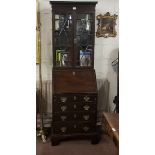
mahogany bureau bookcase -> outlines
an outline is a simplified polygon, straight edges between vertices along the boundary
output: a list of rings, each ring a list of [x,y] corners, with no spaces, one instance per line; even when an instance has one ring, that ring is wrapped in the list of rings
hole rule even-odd
[[[90,139],[92,144],[95,144],[99,142],[99,135],[97,131],[97,101],[98,97],[96,80],[96,76],[94,68],[94,49],[95,27],[95,7],[97,2],[82,2],[60,1],[50,1],[52,9],[52,24],[53,52],[52,86],[53,88],[52,115],[51,140],[52,145],[58,145],[60,141],[67,139],[77,138],[84,139]]]

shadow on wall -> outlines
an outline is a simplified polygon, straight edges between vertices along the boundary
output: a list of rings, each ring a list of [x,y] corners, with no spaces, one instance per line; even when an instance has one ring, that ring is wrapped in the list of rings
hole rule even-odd
[[[38,89],[37,88],[36,95],[36,112],[38,115],[41,111],[45,113],[47,112],[47,102],[44,97],[45,96],[41,95],[41,91]],[[41,96],[42,96],[42,97],[41,98]]]
[[[102,113],[103,111],[105,112],[109,112],[109,90],[110,84],[108,80],[107,79],[103,80],[105,79],[97,79],[98,91],[98,108],[97,106],[98,114],[98,122],[102,121],[101,120]]]
[[[42,94],[43,106],[44,104],[43,109],[46,114],[47,113],[51,113],[52,111],[52,81],[50,80],[46,80],[42,82]],[[40,91],[39,84],[39,80],[36,84],[37,90],[36,88],[37,93],[36,91],[37,96],[39,95]],[[40,110],[38,109],[40,106],[39,107],[40,103],[40,100],[36,98],[36,102],[37,100],[38,102],[37,106],[36,104],[37,108],[37,110]]]
[[[43,111],[43,119],[44,127],[51,127],[52,115],[51,116],[52,112],[52,82],[51,80],[47,80],[42,82],[42,102],[40,97],[41,93],[39,86],[39,82],[37,82],[36,97],[36,114],[37,120],[36,124],[37,128],[39,128],[41,124],[41,117],[40,112]],[[42,111],[41,109],[42,106]]]
[[[117,58],[118,58],[118,48],[117,48],[113,50],[109,53],[110,55],[110,57],[108,61],[108,71],[106,77],[105,75],[106,79],[102,78],[97,79],[98,95],[98,122],[100,122],[102,118],[101,119],[103,111],[106,112],[113,112],[115,108],[115,104],[113,102],[114,98],[117,94],[117,69],[112,66],[112,62]]]
[[[118,69],[117,71],[117,66],[112,66],[112,62],[118,58],[118,51],[119,49],[117,48],[113,50],[112,50],[110,54],[110,58],[108,64],[109,64],[108,67],[107,77],[110,83],[109,92],[109,112],[113,112],[115,108],[115,104],[113,102],[114,98],[117,94],[117,73]]]

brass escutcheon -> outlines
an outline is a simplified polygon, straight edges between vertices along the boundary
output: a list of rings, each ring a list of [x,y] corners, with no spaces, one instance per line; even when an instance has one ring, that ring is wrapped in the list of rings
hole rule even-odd
[[[85,115],[83,116],[84,120],[89,120],[90,116],[89,115]]]
[[[86,106],[83,106],[84,110],[89,110],[90,107],[88,105],[84,105]]]
[[[61,116],[61,120],[63,121],[68,117],[65,116]]]
[[[90,97],[86,96],[85,95],[84,99],[86,102],[90,100]]]
[[[61,110],[64,111],[67,109],[67,106],[61,106]]]
[[[65,103],[67,101],[67,97],[62,97],[60,98],[61,102]]]

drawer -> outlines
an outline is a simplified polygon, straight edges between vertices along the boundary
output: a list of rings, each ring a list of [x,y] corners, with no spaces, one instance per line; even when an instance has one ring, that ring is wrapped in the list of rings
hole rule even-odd
[[[54,103],[53,106],[54,112],[69,112],[76,111],[80,112],[78,111],[84,111],[82,112],[86,111],[84,112],[92,111],[96,111],[96,104],[92,103],[93,104],[85,103],[76,103],[73,102],[69,103],[62,103],[64,104],[60,103]]]
[[[72,105],[74,104],[66,103],[59,103],[57,102],[53,104],[53,108],[54,112],[66,112],[73,111],[75,106]]]
[[[97,100],[97,95],[93,94],[94,95],[90,94],[92,95],[88,94],[76,94],[72,96],[74,102],[96,102]]]
[[[97,116],[96,118],[96,112],[79,112],[78,114],[77,112],[77,116],[76,120],[79,121],[86,121],[84,122],[92,121],[96,121]]]
[[[53,98],[54,102],[61,103],[65,103],[73,101],[73,96],[72,95],[68,95],[64,94],[65,95],[54,95]]]
[[[75,114],[74,116],[74,113],[67,112],[63,112],[61,113],[54,113],[53,116],[53,122],[59,122],[62,121],[60,122],[74,121],[76,116]]]
[[[97,100],[97,95],[93,94],[89,95],[91,94],[66,94],[62,95],[54,95],[53,98],[54,102],[66,103],[69,102],[96,102]]]
[[[79,95],[79,100],[83,102],[96,102],[97,100],[97,95],[93,94],[95,95],[86,94],[83,94]]]
[[[56,123],[52,125],[52,129],[54,134],[68,134],[77,133],[77,124],[75,123]]]
[[[85,123],[81,122],[82,123],[73,122],[69,122],[71,123],[55,123],[52,125],[52,129],[54,134],[63,134],[61,135],[69,134],[84,133],[88,133],[95,132],[96,130],[96,123],[94,122]]]
[[[80,111],[85,112],[96,111],[96,104],[94,103],[91,104],[87,103],[75,103],[77,104],[73,104],[74,109],[75,111],[79,111],[80,113]]]
[[[96,130],[96,123],[94,122],[91,122],[87,123],[80,123],[78,127],[78,132],[81,133],[89,133],[97,131]]]
[[[72,113],[68,112],[65,112],[61,113],[54,113],[53,116],[53,122],[58,122],[62,121],[60,122],[73,121],[86,121],[84,122],[91,121],[96,121],[96,112],[74,112],[76,113],[70,112]]]

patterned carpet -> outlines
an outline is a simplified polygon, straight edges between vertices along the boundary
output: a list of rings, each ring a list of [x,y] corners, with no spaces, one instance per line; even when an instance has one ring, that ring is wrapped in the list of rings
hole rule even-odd
[[[107,135],[103,135],[101,140],[99,144],[93,145],[91,144],[89,140],[78,140],[62,141],[59,145],[55,146],[51,146],[50,140],[48,138],[47,143],[43,144],[40,139],[37,139],[36,150],[36,155],[118,155],[118,151],[113,142],[111,138],[110,139]]]

